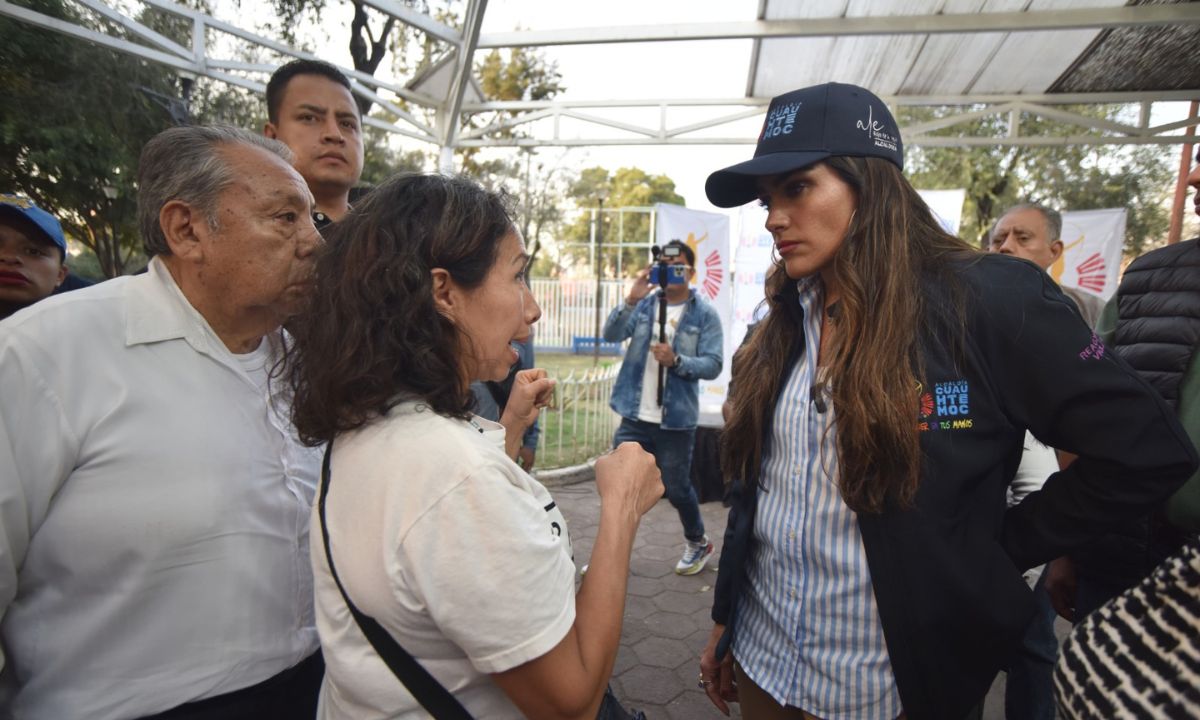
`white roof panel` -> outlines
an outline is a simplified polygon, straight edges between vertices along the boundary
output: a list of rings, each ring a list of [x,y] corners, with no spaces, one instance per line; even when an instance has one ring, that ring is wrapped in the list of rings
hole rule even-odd
[[[830,37],[776,38],[762,39],[757,64],[751,70],[750,95],[767,98],[800,87],[831,81],[862,85],[881,95],[934,95],[1043,93],[1099,35],[1099,30],[977,32],[964,34],[843,35]],[[764,17],[768,20],[791,20],[841,18],[963,15],[1119,7],[1125,5],[1124,0],[819,0],[765,0]]]

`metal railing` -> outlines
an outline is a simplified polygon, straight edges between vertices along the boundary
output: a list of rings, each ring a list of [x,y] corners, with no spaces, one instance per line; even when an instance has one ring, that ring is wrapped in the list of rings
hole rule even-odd
[[[540,416],[541,430],[538,446],[537,465],[538,469],[551,469],[576,465],[598,456],[609,449],[620,418],[608,405],[621,363],[615,363],[607,366],[592,368],[583,371],[573,370],[564,378],[559,378],[555,390],[555,399],[551,406],[543,409]]]
[[[535,344],[538,351],[552,351],[571,352],[574,337],[595,337],[595,303],[596,291],[594,279],[532,279],[530,285],[534,296],[542,310],[542,315],[535,327]],[[624,300],[626,280],[607,280],[602,283],[601,324],[606,319],[610,311]]]

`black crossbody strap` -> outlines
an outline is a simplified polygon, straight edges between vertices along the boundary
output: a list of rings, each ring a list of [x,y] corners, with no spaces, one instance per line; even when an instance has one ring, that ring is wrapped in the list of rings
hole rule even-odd
[[[474,720],[465,709],[453,696],[374,619],[360,611],[350,599],[336,571],[330,549],[330,539],[326,519],[326,499],[330,481],[330,461],[333,442],[328,444],[324,455],[318,506],[324,548],[330,572],[356,622],[376,652],[425,710],[438,720]]]

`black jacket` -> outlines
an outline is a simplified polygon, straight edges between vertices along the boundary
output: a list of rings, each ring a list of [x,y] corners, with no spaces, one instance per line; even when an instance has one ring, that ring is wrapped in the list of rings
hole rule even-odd
[[[913,720],[932,718],[959,720],[983,699],[998,670],[1005,667],[1033,613],[1033,601],[1020,572],[1056,557],[1124,518],[1145,512],[1168,496],[1194,469],[1198,459],[1188,439],[1155,391],[1098,340],[1054,283],[1032,263],[1003,256],[980,255],[964,261],[955,274],[964,284],[966,339],[952,350],[953,321],[924,336],[921,349],[926,367],[922,408],[915,408],[924,460],[921,483],[913,507],[904,510],[892,502],[882,514],[859,516],[861,533],[892,666],[906,715]],[[729,647],[737,603],[753,553],[757,485],[739,482],[729,515],[711,617],[728,628],[718,653]],[[1021,458],[1025,428],[1048,445],[1078,453],[1079,459],[1011,510],[1006,510],[1005,493]],[[944,308],[953,299],[932,281],[925,287],[930,308]],[[798,316],[798,303],[784,305]]]
[[[1172,409],[1178,411],[1180,384],[1192,363],[1195,350],[1200,344],[1200,244],[1194,239],[1145,253],[1131,263],[1125,272],[1117,293],[1117,318],[1109,339],[1110,347],[1157,390]],[[1166,558],[1176,553],[1187,539],[1187,533],[1171,526],[1163,511],[1125,524],[1115,531],[1098,538],[1071,554],[1078,575],[1115,593],[1138,583]]]
[[[1172,408],[1177,405],[1180,382],[1192,362],[1192,357],[1200,342],[1200,242],[1194,239],[1150,252],[1139,257],[1127,268],[1118,290],[1118,321],[1110,343],[1117,353],[1154,386]]]

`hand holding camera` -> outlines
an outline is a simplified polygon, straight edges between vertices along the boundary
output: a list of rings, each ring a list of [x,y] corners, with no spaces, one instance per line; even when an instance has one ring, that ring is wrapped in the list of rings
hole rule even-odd
[[[647,267],[640,271],[631,281],[626,301],[627,305],[635,305],[649,294],[653,287],[649,279],[651,271],[651,267]]]

